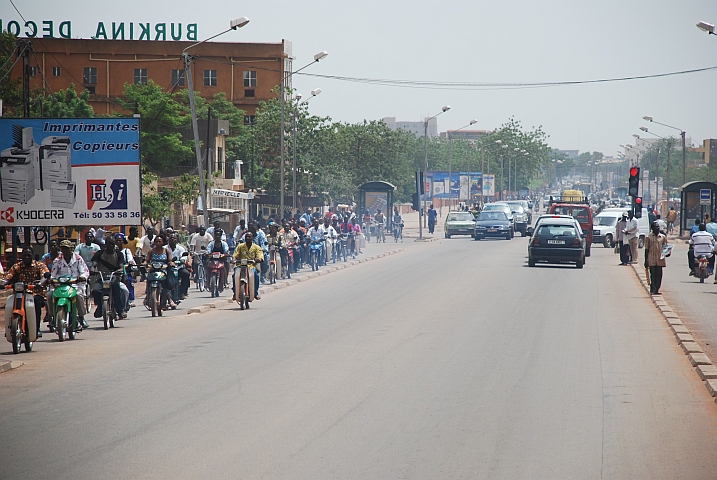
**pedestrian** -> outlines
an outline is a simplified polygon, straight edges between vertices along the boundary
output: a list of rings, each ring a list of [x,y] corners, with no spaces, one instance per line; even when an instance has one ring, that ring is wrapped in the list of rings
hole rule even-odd
[[[637,221],[634,217],[632,210],[628,211],[628,218],[625,229],[623,231],[627,240],[629,244],[631,257],[631,263],[637,263],[638,253],[638,244],[639,226]]]
[[[428,223],[429,233],[432,234],[434,233],[435,226],[438,213],[437,212],[434,208],[434,204],[431,204],[427,213],[428,213]]]
[[[662,251],[667,241],[665,236],[660,232],[659,225],[654,221],[650,226],[651,231],[645,241],[644,247],[645,251],[645,268],[649,268],[650,289],[650,293],[654,295],[660,294],[659,289],[660,289],[663,275],[663,269],[666,265],[665,259],[662,255]]]
[[[670,209],[667,216],[668,232],[668,233],[672,233],[673,228],[677,217],[677,213],[674,208],[674,206],[670,206]]]
[[[616,241],[618,245],[620,258],[620,265],[627,265],[630,263],[629,252],[629,245],[625,243],[625,237],[624,230],[626,227],[627,219],[627,215],[623,214],[617,224],[616,231]]]

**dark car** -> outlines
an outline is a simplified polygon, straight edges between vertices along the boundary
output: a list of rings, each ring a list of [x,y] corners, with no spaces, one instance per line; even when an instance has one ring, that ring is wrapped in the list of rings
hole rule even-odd
[[[524,201],[508,201],[506,202],[502,202],[510,207],[513,216],[515,232],[520,232],[524,238],[527,234],[527,227],[532,223],[532,214],[524,207],[523,203],[528,203]]]
[[[528,265],[533,268],[537,262],[557,263],[574,262],[577,268],[583,268],[585,261],[585,246],[587,234],[581,231],[573,219],[559,218],[549,219],[545,218],[537,224],[536,228],[531,237],[528,248]]]
[[[505,213],[500,211],[482,211],[476,219],[474,237],[475,240],[480,240],[487,237],[500,237],[510,241],[511,237],[512,227],[510,221]]]

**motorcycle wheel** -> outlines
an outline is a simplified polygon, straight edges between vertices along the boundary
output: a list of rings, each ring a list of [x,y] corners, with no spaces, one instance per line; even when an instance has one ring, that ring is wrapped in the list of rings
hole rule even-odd
[[[163,292],[161,288],[156,288],[154,292],[155,298],[154,304],[157,310],[157,315],[159,316],[163,316],[163,312],[162,295]]]
[[[19,314],[14,314],[12,320],[12,328],[11,335],[13,354],[19,354],[22,342],[23,335],[21,329],[22,319]]]
[[[197,281],[197,287],[201,293],[205,290],[205,271],[204,269],[200,267],[199,270]]]
[[[704,283],[704,282],[706,275],[706,269],[700,268],[699,267],[700,277],[699,275],[700,283]]]
[[[55,326],[59,341],[62,342],[65,340],[65,336],[67,332],[67,319],[65,307],[61,307],[56,313],[55,320]]]
[[[344,263],[345,262],[347,262],[347,248],[342,248],[342,254]]]
[[[246,294],[246,286],[241,284],[239,285],[241,285],[239,289],[239,298],[240,310],[244,310],[245,308],[245,304],[247,303]]]
[[[114,328],[115,326],[115,321],[117,317],[116,313],[112,311],[109,317],[110,328]]]
[[[32,351],[33,343],[28,340],[25,340],[24,344],[26,353],[27,352],[31,352]]]
[[[270,264],[269,271],[269,283],[271,284],[275,284],[276,282],[276,264]]]
[[[104,296],[102,305],[103,313],[102,311],[103,323],[104,328],[106,331],[109,327],[109,313],[110,309],[109,302],[109,297],[105,297]]]
[[[156,296],[155,291],[156,293],[156,288],[150,290],[148,297],[148,301],[151,312],[152,317],[156,317],[157,315],[157,303]]]
[[[216,294],[217,288],[218,279],[216,274],[212,274],[210,277],[209,282],[209,290],[212,298],[219,295]]]

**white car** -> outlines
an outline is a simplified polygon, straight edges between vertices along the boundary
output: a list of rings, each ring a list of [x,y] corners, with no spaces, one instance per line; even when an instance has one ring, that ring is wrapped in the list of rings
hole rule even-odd
[[[607,248],[614,247],[614,242],[617,237],[615,230],[617,222],[622,215],[628,212],[629,208],[606,208],[593,219],[593,243],[601,243]],[[643,248],[645,239],[649,234],[649,219],[647,209],[643,207],[642,212],[642,217],[638,218],[639,236],[638,244],[639,248]],[[610,244],[606,243],[606,236],[611,235]]]

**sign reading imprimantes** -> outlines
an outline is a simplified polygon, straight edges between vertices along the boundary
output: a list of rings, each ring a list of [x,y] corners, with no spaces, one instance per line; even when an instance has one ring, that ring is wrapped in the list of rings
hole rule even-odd
[[[147,40],[160,41],[175,40],[197,41],[198,36],[198,26],[195,22],[187,24],[162,22],[153,24],[149,22],[105,22],[99,21],[92,39],[134,40]],[[72,38],[72,22],[68,20],[64,21],[45,20],[41,21],[28,21],[12,19],[0,19],[0,30],[9,32],[19,37],[36,38]]]
[[[102,118],[44,119],[0,118],[0,226],[10,227],[29,226],[98,225],[136,225],[141,223],[140,178],[140,131],[138,118]]]

